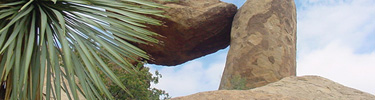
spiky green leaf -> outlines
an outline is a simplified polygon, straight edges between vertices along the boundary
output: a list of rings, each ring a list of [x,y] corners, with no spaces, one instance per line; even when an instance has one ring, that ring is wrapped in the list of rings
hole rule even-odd
[[[152,25],[161,25],[161,22],[145,15],[154,16],[162,16],[163,11],[154,8],[166,8],[159,4],[143,0],[23,0],[21,1],[13,0],[0,1],[0,69],[1,81],[7,83],[2,85],[6,87],[5,99],[61,99],[61,93],[67,93],[69,99],[80,99],[79,93],[86,99],[114,99],[98,75],[98,73],[104,73],[116,84],[125,90],[126,88],[113,73],[104,62],[102,57],[112,61],[120,67],[125,69],[130,73],[136,73],[131,61],[139,62],[138,58],[149,59],[149,56],[142,50],[131,44],[134,43],[141,43],[146,44],[160,42],[153,37],[161,36],[153,32],[146,30],[147,24]]]

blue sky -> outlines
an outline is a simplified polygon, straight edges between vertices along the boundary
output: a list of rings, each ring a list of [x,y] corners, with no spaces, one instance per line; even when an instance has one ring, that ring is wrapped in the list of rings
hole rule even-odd
[[[297,8],[297,76],[310,75],[317,75],[325,77],[341,84],[373,94],[375,94],[375,7],[375,0],[296,0]],[[220,83],[221,76],[225,65],[226,55],[229,48],[226,48],[217,52],[177,66],[170,67],[150,65],[152,72],[158,70],[164,77],[160,79],[160,83],[152,86],[167,91],[170,95],[174,97],[187,95],[199,92],[217,90]],[[223,0],[221,1],[232,3],[240,7],[247,0]]]

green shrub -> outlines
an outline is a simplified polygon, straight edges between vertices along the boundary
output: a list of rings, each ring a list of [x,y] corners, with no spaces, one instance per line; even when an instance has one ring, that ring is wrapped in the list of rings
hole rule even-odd
[[[250,89],[246,87],[246,79],[241,77],[239,74],[234,74],[236,75],[232,76],[231,83],[233,87],[234,90],[245,90]]]
[[[114,72],[119,78],[121,82],[125,85],[127,89],[133,96],[131,96],[128,94],[121,88],[111,82],[110,79],[106,78],[104,74],[101,75],[104,81],[107,85],[109,90],[114,97],[118,100],[151,100],[168,99],[170,98],[168,93],[167,93],[163,90],[158,89],[150,87],[152,83],[157,84],[160,77],[161,79],[162,75],[156,71],[154,76],[149,72],[149,68],[147,67],[143,67],[143,64],[139,64],[136,68],[137,71],[138,69],[138,73],[129,73],[123,69],[119,67],[114,66],[109,63],[110,68],[112,68]]]

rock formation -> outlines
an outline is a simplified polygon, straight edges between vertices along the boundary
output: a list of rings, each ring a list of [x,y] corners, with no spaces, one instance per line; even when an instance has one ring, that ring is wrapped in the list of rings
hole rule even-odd
[[[166,38],[157,38],[163,42],[162,46],[158,44],[153,44],[153,46],[147,45],[137,45],[151,55],[154,60],[148,62],[152,64],[165,65],[177,65],[185,62],[208,54],[213,53],[228,46],[230,41],[230,36],[231,24],[234,16],[237,11],[237,7],[235,5],[222,2],[219,0],[179,0],[179,2],[159,2],[170,8],[166,10],[165,15],[170,16],[169,18],[156,18],[166,23],[164,26],[150,26],[150,30],[159,34],[160,34]]]
[[[330,80],[317,76],[309,76],[297,77],[291,76],[293,77],[288,77],[281,80],[277,82],[269,84],[265,86],[249,90],[223,90],[204,92],[182,97],[173,98],[172,100],[375,100],[375,96],[355,89],[350,88],[334,82]]]
[[[253,88],[263,86],[269,83],[278,81],[284,77],[291,76],[295,76],[296,72],[296,10],[294,0],[247,0],[237,13],[235,16],[232,27],[230,49],[228,54],[225,68],[219,89],[234,89],[237,78],[245,79],[246,83],[246,88]]]

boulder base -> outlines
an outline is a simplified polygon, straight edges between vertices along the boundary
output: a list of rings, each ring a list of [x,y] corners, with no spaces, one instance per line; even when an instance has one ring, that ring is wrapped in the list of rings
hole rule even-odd
[[[375,96],[352,88],[347,87],[329,80],[322,77],[316,76],[307,76],[297,77],[291,76],[293,77],[287,77],[277,82],[269,84],[265,86],[256,88],[249,90],[223,90],[204,92],[198,93],[191,95],[182,97],[172,98],[172,100],[375,100]]]

